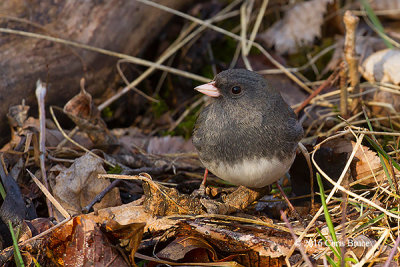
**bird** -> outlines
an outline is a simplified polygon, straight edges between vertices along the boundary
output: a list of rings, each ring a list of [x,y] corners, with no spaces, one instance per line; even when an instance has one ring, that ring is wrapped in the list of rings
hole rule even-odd
[[[200,160],[206,169],[202,185],[204,187],[208,170],[218,177],[235,185],[242,185],[249,188],[262,188],[275,182],[285,175],[294,161],[298,144],[303,136],[303,128],[292,108],[285,102],[278,90],[272,87],[263,76],[255,72],[244,69],[230,69],[218,73],[211,82],[195,87],[197,91],[211,97],[211,102],[201,110],[194,126],[192,141],[198,153]]]

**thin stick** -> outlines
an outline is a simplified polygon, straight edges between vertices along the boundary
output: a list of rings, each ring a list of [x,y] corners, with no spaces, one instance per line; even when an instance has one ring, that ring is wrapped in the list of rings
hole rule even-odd
[[[184,112],[182,114],[171,126],[168,130],[168,132],[170,132],[174,130],[183,120],[192,110],[207,100],[207,96],[204,96],[202,97],[190,105],[188,109],[187,107]]]
[[[47,191],[49,191],[49,186],[46,173],[45,162],[46,146],[45,148],[46,133],[45,135],[46,130],[45,123],[45,104],[46,88],[42,82],[38,79],[36,86],[36,97],[38,102],[39,116],[39,145],[40,157],[39,155],[41,173],[44,184]],[[46,202],[48,209],[49,217],[54,217],[53,209],[51,203],[47,197]]]
[[[46,197],[46,199],[52,203],[62,215],[63,216],[67,219],[68,219],[71,217],[70,215],[62,206],[52,195],[42,183],[36,178],[34,174],[33,174],[27,169],[25,170],[28,172],[32,179],[38,187],[39,187]]]
[[[398,235],[396,239],[395,243],[383,267],[389,267],[391,264],[391,262],[395,255],[398,247],[399,247],[400,241],[400,235],[398,232]]]
[[[358,94],[360,91],[359,83],[358,64],[358,60],[356,56],[355,47],[356,33],[356,29],[359,21],[358,17],[354,16],[350,10],[347,10],[343,18],[346,30],[345,43],[344,51],[345,55],[345,59],[348,65],[349,72],[348,73],[350,81],[350,84],[353,89],[353,93]],[[355,98],[352,104],[351,110],[355,110],[360,102],[359,98]]]
[[[121,68],[121,63],[126,63],[126,62],[130,63],[130,61],[129,60],[121,59],[117,61],[117,70],[119,74],[127,86],[129,86],[130,83],[126,77],[122,69]],[[159,100],[156,99],[150,96],[149,96],[142,91],[140,90],[136,87],[129,88],[149,101],[152,102],[159,103]]]
[[[340,113],[343,118],[347,118],[348,116],[348,96],[347,77],[347,72],[345,64],[341,64],[340,73],[339,72],[340,84]]]
[[[247,39],[246,34],[247,36],[247,25],[249,20],[247,18],[246,10],[247,6],[246,2],[241,6],[240,11],[240,23],[241,29],[240,33],[241,49],[242,53],[241,54],[244,64],[245,62],[246,69],[251,70],[252,70],[251,64],[250,63],[247,57],[247,52],[246,54],[247,48],[246,49],[247,45],[246,46]]]
[[[295,216],[298,221],[305,226],[306,224],[306,223],[299,214],[288,198],[281,186],[280,187],[278,180],[275,184],[279,190],[286,203],[291,211]]]
[[[179,208],[183,210],[185,212],[189,213],[189,211],[185,208],[180,205],[172,198],[161,189],[156,182],[153,181],[150,175],[146,173],[142,173],[142,174],[130,176],[131,175],[125,175],[105,174],[100,174],[99,173],[98,178],[109,178],[113,179],[130,180],[141,180],[146,182],[150,184],[156,188],[163,196],[169,200]]]
[[[312,267],[313,266],[310,260],[305,252],[304,248],[301,242],[298,242],[297,236],[296,236],[290,223],[287,218],[285,213],[281,210],[281,212],[280,210],[281,216],[285,222],[286,225],[290,231],[290,235],[291,234],[294,241],[294,243],[298,249],[299,249],[302,256],[307,265]]]
[[[337,182],[336,182],[329,177],[320,167],[315,161],[314,156],[314,155],[316,151],[315,149],[312,155],[312,160],[314,164],[314,165],[324,178],[328,180],[334,187],[331,192],[329,196],[333,195],[332,191],[333,192],[336,190],[340,190],[346,193],[354,198],[354,199],[359,200],[379,210],[390,217],[397,219],[400,219],[400,216],[388,211],[385,209],[381,207],[372,201],[354,193],[348,190],[342,186],[340,184],[343,179],[344,175],[342,171],[343,176],[342,178],[342,174]],[[362,133],[354,148],[349,160],[347,162],[344,170],[346,170],[347,172],[348,167],[353,159],[355,154],[359,147],[361,142],[358,142],[365,136]],[[330,199],[327,198],[327,205]]]
[[[313,98],[317,95],[324,89],[330,85],[337,77],[339,70],[340,69],[336,69],[328,78],[324,83],[319,86],[317,90],[313,91],[311,95],[304,101],[303,102],[295,111],[296,114],[299,114],[302,109],[310,103]]]

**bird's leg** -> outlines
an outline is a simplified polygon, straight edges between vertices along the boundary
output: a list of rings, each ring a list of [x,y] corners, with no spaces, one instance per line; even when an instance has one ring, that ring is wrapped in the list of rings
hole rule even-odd
[[[206,197],[205,190],[206,189],[205,185],[208,174],[208,169],[206,168],[204,172],[204,176],[200,186],[199,189],[193,191],[191,195],[191,196],[196,197]]]
[[[298,220],[304,225],[307,225],[303,219],[301,217],[297,211],[291,203],[290,201],[277,181],[275,183],[280,192],[282,196],[285,200],[289,208],[293,213]]]
[[[204,172],[204,174],[202,182],[199,188],[199,190],[201,193],[202,191],[204,196],[205,192],[205,187],[206,181],[208,174],[208,169],[206,168]]]

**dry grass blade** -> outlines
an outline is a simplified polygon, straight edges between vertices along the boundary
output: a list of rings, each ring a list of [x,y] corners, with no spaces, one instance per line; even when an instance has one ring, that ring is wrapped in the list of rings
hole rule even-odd
[[[246,55],[249,53],[255,39],[260,26],[265,13],[266,9],[268,5],[269,0],[263,0],[254,25],[250,36],[249,41],[246,48]]]
[[[27,169],[26,171],[28,172],[32,179],[35,183],[41,190],[49,201],[53,204],[62,215],[67,219],[71,218],[70,214],[64,209],[61,205],[51,194],[40,181],[36,178],[34,174],[33,174]]]

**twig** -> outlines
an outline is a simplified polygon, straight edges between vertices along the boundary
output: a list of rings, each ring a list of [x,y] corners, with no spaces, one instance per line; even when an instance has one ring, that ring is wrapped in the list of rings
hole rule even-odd
[[[67,218],[61,222],[56,225],[55,225],[48,229],[38,234],[37,235],[30,238],[29,239],[22,242],[18,243],[18,246],[22,248],[26,245],[38,239],[39,239],[52,232],[56,229],[59,228],[71,220],[71,216],[70,218]],[[8,249],[7,247],[6,249]]]
[[[389,229],[386,229],[382,234],[378,241],[375,244],[366,254],[361,260],[361,261],[354,266],[359,267],[364,266],[365,263],[372,257],[374,253],[377,249],[389,235],[390,231]]]
[[[209,55],[211,64],[212,72],[213,70],[213,75],[216,76],[217,74],[217,69],[215,64],[215,60],[211,45],[209,44],[211,43],[207,43],[207,51]]]
[[[298,249],[299,249],[302,256],[307,265],[312,267],[313,266],[310,260],[305,252],[304,248],[301,242],[298,242],[298,240],[289,221],[288,220],[285,213],[282,210],[280,211],[282,219],[284,220],[286,225],[290,231],[290,235],[291,234],[294,241],[294,243]]]
[[[120,180],[119,179],[112,181],[108,186],[97,195],[94,198],[88,205],[82,208],[82,212],[84,213],[88,213],[90,210],[95,204],[100,202],[108,192],[109,192],[122,182],[124,180]]]
[[[121,68],[121,63],[126,63],[126,62],[130,63],[130,61],[129,60],[121,59],[117,61],[117,70],[119,74],[127,86],[129,86],[130,83],[126,77],[122,69]],[[149,96],[142,91],[140,90],[136,87],[129,88],[149,101],[157,103],[159,103],[159,100],[156,99],[150,96]]]
[[[146,173],[142,173],[142,174],[132,176],[126,175],[105,174],[100,174],[99,173],[98,178],[109,178],[113,179],[130,180],[140,180],[144,181],[148,183],[159,191],[163,196],[185,212],[189,213],[189,211],[185,208],[180,205],[172,198],[161,189],[156,182],[153,181],[150,175]]]
[[[396,239],[395,243],[383,267],[389,267],[391,264],[391,262],[395,255],[400,243],[400,235],[398,232],[398,235]]]
[[[303,219],[299,214],[286,195],[284,191],[281,186],[280,187],[278,180],[275,184],[280,192],[282,197],[283,197],[290,210],[295,216],[297,220],[299,220],[300,223],[305,226],[307,225],[306,223]]]
[[[343,61],[340,68],[339,78],[340,80],[339,85],[340,83],[340,113],[343,118],[347,118],[348,116],[348,97],[347,78],[347,66],[346,66]]]
[[[360,145],[363,138],[364,138],[364,134],[361,134],[358,138],[357,142],[353,149],[353,152],[352,152],[340,177],[337,182],[336,182],[329,177],[320,167],[316,162],[314,156],[316,151],[315,149],[312,155],[312,160],[314,164],[314,165],[324,178],[330,182],[334,187],[331,192],[326,201],[329,202],[330,198],[329,196],[333,195],[336,190],[340,190],[346,193],[354,198],[359,200],[379,210],[390,217],[397,219],[400,219],[400,216],[388,211],[370,200],[354,193],[348,190],[341,185],[340,185],[344,177],[345,173],[344,171],[348,172],[347,171],[354,156]]]
[[[332,84],[338,76],[339,70],[339,68],[338,68],[329,76],[327,80],[325,80],[323,84],[322,84],[314,91],[312,93],[295,111],[296,114],[299,114],[302,109],[310,103],[312,99],[316,96],[324,89]]]
[[[235,51],[230,64],[228,69],[230,69],[234,68],[236,64],[240,54],[241,48],[240,44],[237,44]]]
[[[336,43],[325,48],[319,52],[309,60],[303,65],[299,67],[291,68],[286,68],[287,71],[292,72],[299,72],[305,70],[312,65],[313,65],[322,57],[328,53],[332,50],[333,50],[339,45]],[[261,70],[257,71],[258,73],[267,75],[270,74],[280,74],[285,73],[280,69],[263,69],[265,70]]]
[[[358,65],[358,60],[356,56],[355,47],[356,33],[356,29],[359,21],[358,17],[354,16],[350,10],[347,10],[343,18],[346,30],[345,43],[344,52],[346,61],[348,65],[348,73],[350,84],[353,89],[353,93],[356,94],[360,92],[359,82]],[[353,101],[351,109],[352,111],[356,109],[361,101],[356,97]]]
[[[46,135],[45,134],[46,130],[45,123],[45,104],[46,88],[42,82],[38,79],[36,86],[36,97],[38,102],[39,116],[39,143],[40,157],[39,155],[40,162],[40,166],[42,178],[46,189],[49,191],[49,186],[46,173],[45,162],[46,147],[45,146]],[[46,202],[48,209],[49,217],[54,217],[54,212],[50,200],[46,197]]]

